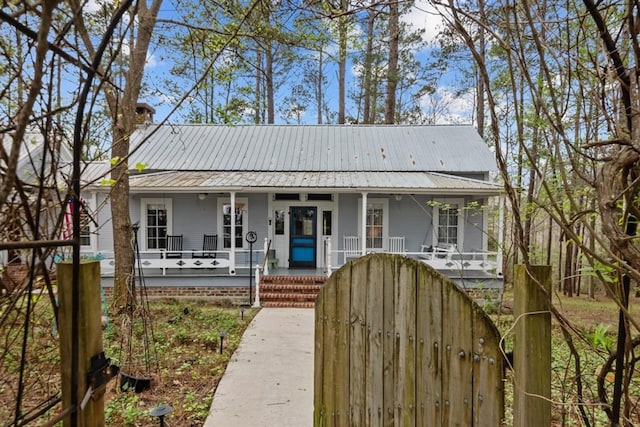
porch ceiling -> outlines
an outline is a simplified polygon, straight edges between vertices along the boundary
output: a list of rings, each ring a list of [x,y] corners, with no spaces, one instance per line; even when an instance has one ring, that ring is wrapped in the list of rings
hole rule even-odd
[[[370,191],[377,192],[447,194],[457,193],[464,194],[498,195],[502,189],[500,185],[488,182],[432,172],[260,172],[248,171],[244,172],[232,171],[219,172],[193,171],[165,171],[130,176],[130,186],[132,191],[145,192],[173,192],[259,191],[314,190],[324,192],[349,192]]]

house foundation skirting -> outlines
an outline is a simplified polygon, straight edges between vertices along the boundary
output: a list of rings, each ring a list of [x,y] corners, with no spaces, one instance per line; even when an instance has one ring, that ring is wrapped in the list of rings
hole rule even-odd
[[[248,299],[249,293],[248,287],[230,286],[201,287],[177,286],[146,286],[147,294],[149,298],[208,298],[225,300]],[[104,287],[105,296],[111,296],[113,287]]]

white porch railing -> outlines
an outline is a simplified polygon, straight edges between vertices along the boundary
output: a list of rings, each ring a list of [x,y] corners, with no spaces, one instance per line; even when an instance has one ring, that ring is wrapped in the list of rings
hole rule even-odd
[[[442,271],[452,271],[472,273],[480,272],[498,277],[502,275],[499,252],[480,251],[476,250],[467,252],[459,252],[455,246],[447,248],[421,246],[420,251],[415,252],[405,251],[403,238],[396,238],[390,237],[388,251],[377,248],[367,248],[366,253],[379,252],[399,253],[409,257],[419,259],[433,268]],[[333,249],[331,238],[325,238],[325,254],[324,267],[329,275],[354,257],[354,251],[352,247],[340,249]],[[392,244],[392,239],[398,239]]]
[[[143,271],[154,270],[166,276],[169,270],[178,270],[183,271],[191,269],[199,270],[206,269],[218,269],[222,270],[227,269],[226,274],[232,276],[236,274],[236,269],[241,268],[245,269],[254,268],[256,264],[262,264],[264,257],[264,252],[260,249],[253,249],[252,260],[253,265],[249,264],[249,249],[236,249],[235,254],[234,263],[231,262],[231,251],[227,250],[215,251],[217,257],[213,258],[192,258],[193,250],[181,251],[183,258],[163,258],[163,251],[141,251],[139,263],[136,263],[136,268],[142,267]],[[96,253],[84,253],[81,255],[91,257],[100,260],[101,274],[105,276],[113,275],[115,262],[112,250]]]

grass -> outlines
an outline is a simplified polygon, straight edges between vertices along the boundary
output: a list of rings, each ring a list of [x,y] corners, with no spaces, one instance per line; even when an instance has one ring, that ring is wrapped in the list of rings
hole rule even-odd
[[[221,306],[214,302],[203,300],[194,301],[184,300],[158,300],[150,303],[154,339],[149,352],[152,360],[151,377],[155,379],[150,390],[136,394],[130,391],[121,392],[116,381],[112,381],[107,388],[105,414],[107,425],[130,426],[158,426],[158,419],[150,416],[148,411],[161,404],[167,404],[173,408],[166,418],[167,424],[179,426],[201,426],[205,421],[216,388],[225,370],[229,359],[239,344],[242,334],[256,313],[256,309],[241,310],[233,306]],[[118,327],[118,319],[113,319],[105,336],[105,350],[115,364],[128,365],[122,344],[128,340]],[[136,356],[142,357],[144,349]],[[221,351],[221,334],[223,334]]]
[[[579,407],[582,407],[591,426],[607,426],[609,422],[598,397],[597,382],[598,373],[615,347],[619,311],[617,304],[602,294],[598,294],[595,299],[590,299],[585,295],[569,297],[556,294],[553,298],[553,303],[556,308],[570,323],[570,333],[576,353],[572,353],[557,319],[552,321],[552,367],[551,371],[552,391],[552,426],[585,426]],[[631,405],[630,420],[632,426],[640,423],[640,412],[638,408],[638,399],[640,395],[640,381],[636,375],[631,375],[628,398]],[[511,348],[513,339],[511,328],[514,320],[512,314],[502,314],[492,316],[507,343],[507,348]],[[510,425],[513,394],[513,379],[510,372],[506,384],[506,425]],[[610,403],[613,386],[613,372],[605,378],[604,386]],[[512,294],[505,291],[504,298],[505,305],[512,306]],[[583,402],[578,402],[578,379],[582,384]],[[633,297],[629,306],[633,309],[639,301]]]

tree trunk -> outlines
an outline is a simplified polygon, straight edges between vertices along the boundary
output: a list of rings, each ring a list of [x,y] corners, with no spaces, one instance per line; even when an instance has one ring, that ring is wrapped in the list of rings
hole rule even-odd
[[[267,123],[272,125],[275,121],[274,100],[273,68],[273,60],[272,43],[269,41],[266,42],[265,57],[265,70],[266,90],[267,112]]]
[[[130,137],[135,129],[135,111],[140,91],[150,41],[162,0],[155,0],[148,9],[146,2],[139,2],[136,19],[138,23],[137,33],[131,42],[131,53],[128,63],[128,68],[125,73],[125,85],[120,98],[117,92],[107,89],[105,91],[112,121],[112,158],[117,160],[112,172],[112,178],[115,182],[111,194],[111,202],[112,224],[114,244],[114,304],[117,310],[131,303],[131,294],[128,289],[133,271],[134,259],[129,201],[128,158],[130,147]]]
[[[338,124],[345,124],[345,96],[346,74],[347,46],[347,32],[348,30],[346,13],[348,9],[348,0],[340,0],[341,11],[345,13],[345,14],[337,19],[339,20],[338,27],[339,43],[338,76]]]
[[[323,114],[323,88],[322,84],[323,80],[323,47],[319,51],[318,67],[318,71],[316,91],[317,118],[317,124],[323,124],[322,112]]]
[[[398,2],[392,1],[389,5],[390,10],[389,25],[389,58],[387,74],[387,89],[385,107],[385,124],[395,124],[395,118],[396,91],[398,78],[399,22],[399,9]]]
[[[363,123],[368,124],[373,122],[374,118],[371,114],[372,92],[372,72],[373,60],[372,56],[373,46],[373,36],[375,17],[375,10],[372,8],[368,10],[367,29],[367,37],[364,64],[363,110]]]

